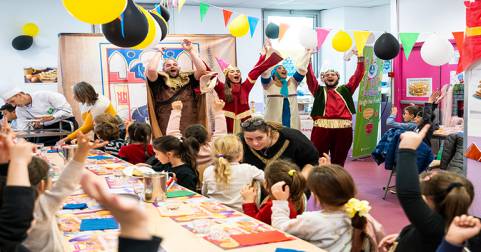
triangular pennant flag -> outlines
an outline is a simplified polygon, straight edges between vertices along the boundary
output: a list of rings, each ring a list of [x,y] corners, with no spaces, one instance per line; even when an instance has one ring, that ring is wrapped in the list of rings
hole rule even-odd
[[[281,23],[279,26],[279,40],[283,40],[282,39],[284,36],[289,27],[289,25],[285,23]]]
[[[178,5],[178,12],[180,12],[184,5],[186,1],[187,0],[179,0]]]
[[[353,33],[356,46],[356,47],[358,51],[358,56],[363,56],[363,51],[366,43],[368,39],[371,32],[367,31],[354,31]]]
[[[233,14],[233,12],[225,9],[223,9],[223,13],[225,26],[227,26],[228,23],[232,14]]]
[[[419,33],[399,33],[399,35],[400,39],[406,59],[407,61],[408,59],[414,45],[416,42],[419,35]]]
[[[462,72],[463,70],[462,61],[461,61],[463,54],[464,38],[464,32],[460,31],[462,32],[452,32],[453,35],[456,43],[456,46],[458,50],[460,56],[459,59],[456,72],[458,74]]]
[[[226,61],[220,58],[215,57],[218,64],[222,71],[224,71],[229,65]]]
[[[330,29],[322,28],[316,28],[317,36],[317,50],[320,50],[321,47],[328,35],[330,31]]]
[[[209,8],[209,5],[203,2],[200,2],[199,8],[200,10],[200,16],[201,22],[203,22],[205,18],[205,16]]]
[[[255,30],[259,20],[258,18],[250,16],[248,16],[248,19],[250,31],[251,38],[253,37]]]

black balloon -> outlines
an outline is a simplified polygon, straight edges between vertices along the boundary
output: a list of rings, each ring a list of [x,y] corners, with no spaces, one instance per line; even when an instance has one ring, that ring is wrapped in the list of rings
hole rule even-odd
[[[278,25],[273,23],[269,23],[266,27],[265,31],[266,37],[270,38],[271,39],[277,39],[279,36],[279,27]]]
[[[164,18],[154,10],[151,10],[150,13],[154,18],[155,20],[159,25],[162,31],[162,37],[160,41],[162,41],[167,36],[168,30],[168,24]]]
[[[25,35],[21,35],[19,36],[18,36],[12,40],[12,46],[17,50],[25,50],[31,47],[33,43],[33,37],[31,36]]]
[[[384,33],[377,39],[374,45],[374,52],[377,57],[383,60],[390,60],[396,57],[398,54],[400,50],[400,46],[398,41],[392,34],[388,33]]]
[[[139,44],[144,40],[147,35],[149,30],[149,26],[147,21],[147,17],[140,11],[132,0],[129,0],[126,8],[123,13],[124,35],[123,37],[122,33],[121,22],[119,18],[111,22],[102,25],[102,31],[108,41],[117,46],[122,47],[131,47],[135,46]]]
[[[168,10],[165,6],[161,5],[159,5],[160,10],[160,14],[164,19],[167,23],[168,22],[170,18],[170,14]]]

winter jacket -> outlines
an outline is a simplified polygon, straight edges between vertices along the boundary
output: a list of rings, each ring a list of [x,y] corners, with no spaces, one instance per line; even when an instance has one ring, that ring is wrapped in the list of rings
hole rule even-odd
[[[455,172],[459,174],[464,175],[464,168],[463,161],[464,163],[463,146],[463,133],[455,133],[457,134],[452,134],[448,136],[444,143],[444,147],[441,160],[441,169],[450,171]]]

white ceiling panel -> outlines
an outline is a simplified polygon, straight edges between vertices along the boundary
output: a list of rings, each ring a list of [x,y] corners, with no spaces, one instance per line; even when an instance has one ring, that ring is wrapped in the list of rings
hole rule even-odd
[[[205,0],[205,2],[219,7],[230,7],[249,8],[272,9],[281,9],[304,10],[318,10],[335,8],[340,7],[369,7],[389,4],[390,0]],[[136,2],[145,3],[157,3],[161,1],[157,0],[135,0]],[[200,1],[198,0],[187,0],[185,5],[198,5]]]

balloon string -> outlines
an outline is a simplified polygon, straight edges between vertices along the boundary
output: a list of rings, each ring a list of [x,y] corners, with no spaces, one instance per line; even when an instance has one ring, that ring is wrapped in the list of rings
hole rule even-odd
[[[122,13],[120,17],[121,25],[121,34],[124,39],[125,39],[124,23],[124,13]]]

